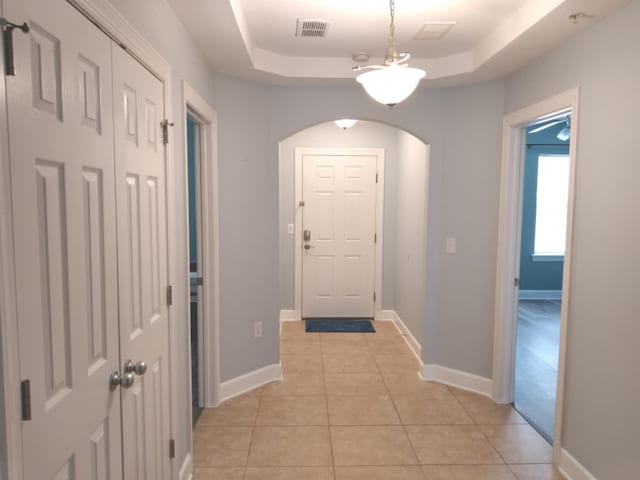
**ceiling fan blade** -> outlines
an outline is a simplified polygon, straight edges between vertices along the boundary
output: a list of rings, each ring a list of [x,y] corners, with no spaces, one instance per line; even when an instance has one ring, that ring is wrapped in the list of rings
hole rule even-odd
[[[554,122],[548,123],[542,126],[530,131],[529,133],[537,133],[547,129],[553,126],[566,122],[566,119],[562,119]]]

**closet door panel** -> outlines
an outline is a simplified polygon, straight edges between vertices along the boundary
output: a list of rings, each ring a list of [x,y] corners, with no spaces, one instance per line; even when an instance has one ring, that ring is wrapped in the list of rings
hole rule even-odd
[[[114,146],[113,139],[111,41],[64,0],[5,0],[6,17],[29,22],[30,34],[14,31],[16,77],[6,77],[10,136],[11,177],[19,332],[20,377],[30,382],[32,419],[23,423],[24,480],[63,479],[120,479],[122,470],[119,392],[109,389],[110,372],[119,370],[119,358]]]

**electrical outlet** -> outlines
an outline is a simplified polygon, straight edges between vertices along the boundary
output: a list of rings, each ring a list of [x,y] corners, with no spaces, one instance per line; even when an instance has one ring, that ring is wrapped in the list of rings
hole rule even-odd
[[[447,238],[446,239],[446,253],[451,254],[455,254],[457,249],[456,242],[456,238],[454,237],[449,237]]]
[[[262,336],[262,322],[260,321],[254,323],[254,338],[257,338]]]

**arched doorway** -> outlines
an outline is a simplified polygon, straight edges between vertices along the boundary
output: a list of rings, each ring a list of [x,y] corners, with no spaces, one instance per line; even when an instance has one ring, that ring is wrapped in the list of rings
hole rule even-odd
[[[419,139],[403,130],[377,122],[360,121],[348,129],[343,129],[330,122],[307,128],[279,142],[280,302],[281,320],[300,320],[303,315],[303,276],[301,275],[304,243],[302,234],[304,221],[296,193],[296,181],[300,188],[304,161],[299,158],[296,164],[296,149],[377,149],[383,151],[383,163],[377,169],[379,185],[377,202],[375,206],[378,224],[371,240],[379,249],[374,270],[378,275],[378,280],[370,279],[375,286],[375,301],[372,295],[373,316],[378,319],[390,319],[399,318],[412,337],[421,338],[422,328],[420,319],[424,317],[424,296],[417,293],[426,285],[426,252],[429,162],[429,146]]]

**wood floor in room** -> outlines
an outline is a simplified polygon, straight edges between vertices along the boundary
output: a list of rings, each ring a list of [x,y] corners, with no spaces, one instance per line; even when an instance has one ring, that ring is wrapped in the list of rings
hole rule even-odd
[[[520,300],[518,307],[518,324],[516,349],[515,396],[515,405],[519,412],[535,425],[548,440],[552,441],[554,430],[555,406],[557,385],[561,302],[553,300]]]
[[[446,480],[558,480],[564,478],[551,467],[551,446],[509,405],[498,405],[484,397],[433,382],[423,382],[417,377],[418,363],[392,322],[375,322],[376,334],[340,333],[304,333],[304,322],[288,322],[282,327],[281,356],[284,379],[225,402],[217,408],[204,410],[194,432],[194,480]]]

